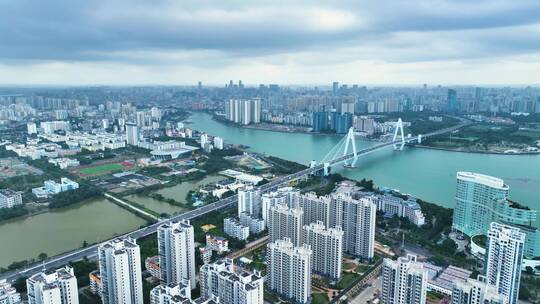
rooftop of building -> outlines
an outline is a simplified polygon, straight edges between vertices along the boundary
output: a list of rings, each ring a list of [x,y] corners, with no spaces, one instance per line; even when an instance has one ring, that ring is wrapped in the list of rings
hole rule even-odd
[[[457,178],[461,180],[477,183],[494,188],[497,188],[503,190],[507,190],[510,188],[506,185],[502,179],[495,177],[478,173],[461,171],[457,173]]]

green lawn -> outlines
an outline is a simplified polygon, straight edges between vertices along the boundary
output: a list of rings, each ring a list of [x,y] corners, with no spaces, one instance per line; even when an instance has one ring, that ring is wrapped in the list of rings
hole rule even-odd
[[[336,286],[339,289],[343,289],[347,287],[353,283],[359,276],[358,274],[352,273],[344,273],[341,279]]]
[[[97,175],[109,173],[114,171],[118,171],[124,169],[124,168],[125,167],[120,164],[116,163],[111,163],[113,164],[106,164],[88,168],[81,169],[80,172],[81,173],[85,175]]]
[[[330,302],[326,293],[312,293],[312,304],[326,304]]]

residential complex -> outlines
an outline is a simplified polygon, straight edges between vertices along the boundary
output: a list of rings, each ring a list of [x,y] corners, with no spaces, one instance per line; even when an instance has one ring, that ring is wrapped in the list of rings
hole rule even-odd
[[[130,238],[121,238],[112,240],[100,245],[98,249],[99,270],[102,283],[101,294],[101,300],[103,304],[143,304],[143,291],[141,271],[141,266],[140,249],[135,240]]]
[[[514,227],[493,222],[490,226],[488,233],[488,240],[486,258],[486,278],[488,284],[496,286],[498,292],[506,298],[509,304],[516,304],[518,300],[525,238],[525,234],[521,232],[519,228]]]
[[[263,281],[263,277],[258,273],[251,273],[234,266],[233,260],[225,259],[209,264],[203,265],[200,270],[200,279],[201,299],[207,299],[218,298],[220,303],[241,304],[263,304],[263,296],[264,292]]]
[[[312,269],[311,265],[312,251],[308,244],[296,248],[290,239],[284,238],[268,244],[267,249],[267,265],[268,288],[273,291],[279,294],[283,297],[295,303],[309,303],[311,299],[311,281]]]
[[[34,275],[27,279],[26,283],[27,287],[28,303],[31,304],[78,304],[79,302],[77,280],[74,274],[74,269],[70,266],[63,266],[65,267],[53,271],[41,272]]]
[[[291,208],[284,204],[280,204],[269,208],[268,227],[270,239],[270,242],[272,242],[286,238],[290,239],[295,246],[301,246],[302,240],[303,212],[301,208]]]
[[[342,222],[344,234],[344,250],[348,253],[366,260],[371,260],[374,255],[376,210],[377,206],[372,197],[363,197],[357,200],[347,195],[338,195],[334,198],[342,203],[343,209],[343,220]]]
[[[382,273],[382,294],[381,299],[383,304],[422,304],[426,303],[426,297],[427,279],[428,275],[422,264],[416,261],[416,256],[410,255],[406,257],[399,257],[396,261],[386,258],[384,259]]]
[[[342,271],[343,233],[341,227],[326,229],[323,222],[319,221],[320,222],[312,223],[303,227],[303,244],[310,245],[312,252],[312,271],[337,281],[341,277]]]
[[[189,280],[191,288],[195,288],[196,284],[195,277],[195,257],[194,234],[193,226],[190,225],[189,221],[174,221],[161,225],[158,229],[158,247],[161,276],[160,280],[164,284],[178,284],[184,280]]]
[[[225,116],[228,120],[232,122],[241,124],[246,125],[253,123],[260,123],[261,119],[261,100],[259,99],[244,100],[236,99],[231,99],[225,103]]]

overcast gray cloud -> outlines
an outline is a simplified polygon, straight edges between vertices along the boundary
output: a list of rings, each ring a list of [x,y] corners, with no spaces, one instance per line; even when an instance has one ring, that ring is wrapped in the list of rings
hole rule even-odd
[[[355,82],[380,83],[413,83],[417,81],[460,82],[465,78],[454,76],[465,71],[479,78],[474,83],[538,83],[540,68],[535,60],[540,51],[540,1],[483,1],[401,0],[357,1],[184,1],[162,0],[147,1],[63,0],[0,0],[0,83],[135,83],[192,83],[199,79],[212,83],[221,83],[230,78],[241,78],[255,82],[326,83],[334,79]],[[491,73],[498,70],[506,72],[497,80]],[[362,73],[358,76],[358,69],[371,71],[372,79]],[[530,68],[524,76],[520,64],[528,64]],[[442,66],[448,69],[446,75],[441,71]]]

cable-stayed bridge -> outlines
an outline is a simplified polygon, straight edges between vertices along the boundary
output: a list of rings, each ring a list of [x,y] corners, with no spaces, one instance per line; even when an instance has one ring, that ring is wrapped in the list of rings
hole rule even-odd
[[[301,171],[278,178],[258,187],[257,190],[264,192],[274,189],[287,184],[291,181],[312,174],[320,173],[329,174],[331,167],[343,163],[349,167],[353,167],[359,157],[392,146],[397,150],[402,150],[407,143],[420,142],[423,138],[427,138],[452,132],[470,124],[470,122],[464,120],[458,125],[422,135],[405,137],[403,133],[403,126],[400,118],[396,124],[392,141],[382,143],[365,149],[357,150],[354,138],[352,127],[347,134],[320,162],[312,161],[310,167]],[[94,244],[87,247],[78,249],[51,257],[40,262],[33,263],[21,268],[5,272],[0,275],[0,280],[5,279],[9,281],[13,281],[21,277],[28,277],[45,269],[58,268],[72,261],[80,260],[86,257],[91,258],[95,258],[97,253],[97,249],[100,244]],[[212,212],[229,208],[236,207],[238,198],[236,194],[210,204],[204,205],[196,209],[165,219],[160,219],[155,223],[143,228],[139,229],[114,238],[129,237],[137,239],[143,237],[156,233],[158,227],[166,222],[184,220],[192,220],[203,216]],[[95,224],[99,224],[98,220]]]

